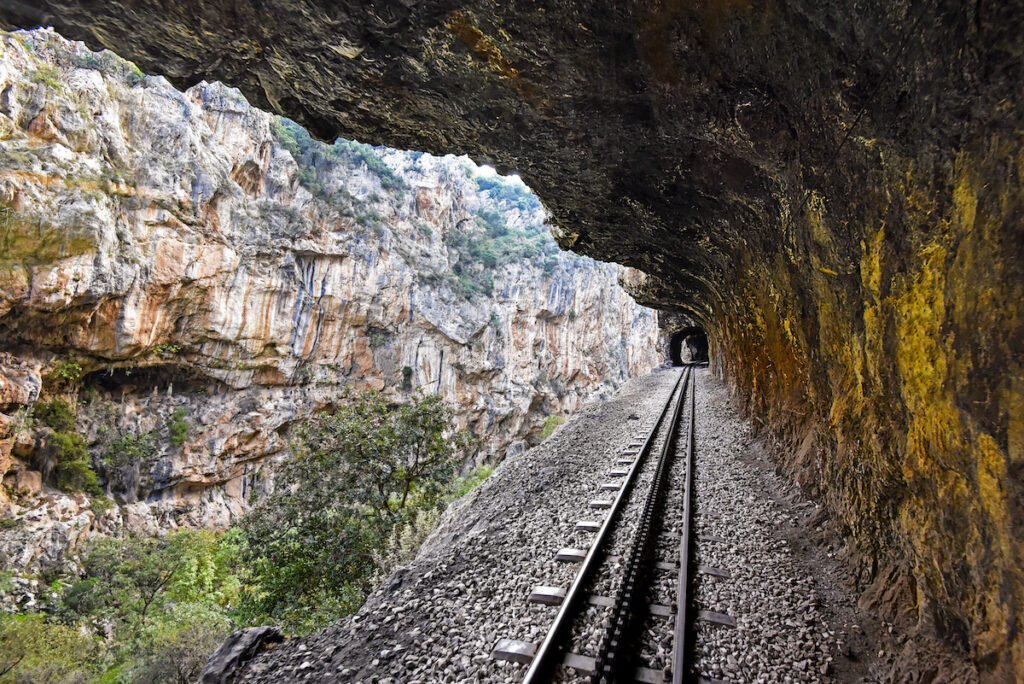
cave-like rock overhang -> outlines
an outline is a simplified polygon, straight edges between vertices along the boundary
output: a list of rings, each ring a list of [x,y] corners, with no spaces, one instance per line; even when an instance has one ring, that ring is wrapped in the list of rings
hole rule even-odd
[[[0,4],[0,19],[7,28],[52,25],[65,36],[110,49],[183,87],[207,78],[237,86],[255,104],[296,119],[318,135],[441,153],[461,153],[521,175],[548,206],[561,246],[643,271],[630,285],[640,301],[686,314],[711,335],[715,360],[732,379],[750,411],[797,445],[785,466],[817,493],[859,545],[870,582],[889,561],[911,566],[915,590],[907,593],[922,624],[958,639],[995,682],[1024,673],[1022,510],[1024,371],[1024,261],[1021,210],[1024,1],[963,3],[946,0],[848,3],[837,0],[679,0],[506,2],[269,0],[265,2],[12,0]]]

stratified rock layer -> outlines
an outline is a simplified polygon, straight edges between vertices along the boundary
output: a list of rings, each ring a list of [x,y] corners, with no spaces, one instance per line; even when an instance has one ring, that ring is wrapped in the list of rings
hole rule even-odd
[[[110,48],[185,85],[212,77],[240,87],[253,102],[300,119],[326,138],[336,134],[407,148],[466,153],[519,171],[554,213],[565,247],[641,269],[648,277],[632,279],[646,301],[685,311],[710,330],[715,357],[759,420],[795,445],[785,465],[795,478],[818,493],[856,541],[864,579],[905,577],[895,596],[908,596],[919,625],[964,646],[987,678],[1009,681],[1024,674],[1024,551],[1021,532],[1024,452],[1024,264],[1021,208],[1024,3],[882,2],[737,0],[597,2],[554,0],[545,3],[274,0],[257,4],[134,0],[104,3],[52,0],[4,10],[7,21],[22,26],[50,23],[68,35]],[[892,561],[910,572],[881,572]]]
[[[205,83],[180,93],[163,78],[146,77],[111,53],[98,54],[49,32],[0,36],[0,284],[0,385],[0,474],[10,491],[0,490],[0,506],[12,506],[22,525],[0,540],[4,565],[21,568],[51,567],[93,530],[152,532],[181,525],[223,528],[245,510],[253,489],[265,486],[264,464],[285,450],[290,426],[341,399],[348,386],[373,386],[402,401],[418,392],[439,393],[454,405],[458,422],[483,440],[476,460],[498,461],[539,441],[548,415],[565,415],[658,364],[656,313],[636,304],[618,284],[618,267],[559,251],[545,227],[542,205],[518,182],[481,174],[466,160],[311,141],[299,129],[251,107],[235,89]],[[41,393],[78,402],[78,429],[88,437],[100,475],[104,445],[116,434],[153,434],[158,450],[116,494],[121,506],[103,513],[83,499],[44,491],[35,465],[48,434],[27,415]],[[495,234],[490,253],[470,248],[485,243],[485,234]],[[170,426],[175,420],[185,432],[175,443]]]

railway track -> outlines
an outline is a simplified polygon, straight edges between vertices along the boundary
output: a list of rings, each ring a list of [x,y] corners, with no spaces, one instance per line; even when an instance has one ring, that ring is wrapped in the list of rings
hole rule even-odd
[[[500,639],[490,657],[527,665],[523,682],[644,682],[648,683],[715,682],[696,673],[691,661],[695,620],[733,628],[736,621],[724,614],[695,606],[692,590],[696,575],[716,582],[729,578],[729,572],[697,564],[692,530],[695,464],[695,371],[693,366],[682,369],[657,418],[642,424],[589,504],[595,515],[580,521],[565,535],[578,543],[556,550],[555,560],[580,565],[569,587],[538,585],[527,600],[558,608],[541,643]],[[722,541],[710,536],[700,543],[714,543]]]

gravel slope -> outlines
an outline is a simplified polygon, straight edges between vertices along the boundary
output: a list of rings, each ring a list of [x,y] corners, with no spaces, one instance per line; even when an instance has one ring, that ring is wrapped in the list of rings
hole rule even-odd
[[[526,667],[488,658],[496,642],[503,637],[540,642],[557,608],[526,603],[530,590],[538,584],[567,587],[578,566],[553,561],[557,549],[584,543],[572,529],[578,519],[598,519],[588,506],[618,456],[643,426],[653,423],[679,372],[661,369],[631,382],[608,401],[582,410],[543,444],[499,467],[487,482],[454,506],[414,563],[396,572],[354,617],[306,640],[293,640],[264,653],[246,666],[238,680],[248,682],[330,681],[375,683],[518,682]],[[845,596],[841,590],[818,591],[817,559],[797,559],[780,529],[793,518],[776,496],[787,488],[778,477],[748,462],[754,436],[732,407],[724,386],[703,369],[697,377],[698,482],[697,499],[699,532],[724,537],[725,543],[699,544],[700,562],[729,569],[732,579],[700,581],[698,591],[701,607],[726,612],[737,619],[738,628],[702,627],[698,641],[699,668],[704,674],[735,682],[861,681],[866,667],[837,655],[847,651],[844,629],[853,619],[850,599],[841,606],[824,606],[822,600]],[[651,642],[664,642],[653,633]]]
[[[578,566],[553,561],[557,549],[573,544],[575,522],[595,517],[588,505],[619,454],[640,427],[655,420],[679,373],[673,368],[633,380],[608,401],[585,408],[541,445],[501,465],[488,480],[455,507],[412,565],[396,572],[383,590],[373,595],[354,617],[302,642],[292,641],[258,657],[245,669],[241,682],[316,681],[375,682],[512,682],[520,680],[524,666],[490,660],[490,652],[500,637],[540,641],[557,609],[526,603],[531,588],[541,584],[567,587]]]

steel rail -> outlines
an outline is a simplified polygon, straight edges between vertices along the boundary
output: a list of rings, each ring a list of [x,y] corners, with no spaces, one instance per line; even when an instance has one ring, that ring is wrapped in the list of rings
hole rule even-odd
[[[639,634],[643,627],[636,624],[646,616],[644,591],[654,568],[655,545],[657,540],[656,527],[666,501],[666,487],[668,483],[679,421],[687,398],[688,381],[684,381],[669,422],[667,432],[661,447],[656,467],[625,565],[622,581],[613,606],[609,630],[605,632],[595,658],[595,670],[590,679],[595,682],[629,681],[636,664],[636,652],[630,650],[633,640],[630,635]],[[694,375],[692,369],[687,370],[688,379]]]
[[[693,507],[693,476],[695,460],[695,376],[691,375],[690,382],[690,410],[688,426],[683,516],[683,529],[680,543],[679,574],[677,589],[673,647],[673,655],[671,671],[673,684],[682,684],[688,677],[689,661],[688,657],[691,644],[690,593],[691,567],[691,534]]]
[[[637,473],[645,460],[662,425],[674,398],[682,385],[684,377],[688,378],[692,371],[688,369],[680,374],[655,424],[650,431],[628,472],[624,482],[615,498],[584,559],[581,567],[562,602],[553,622],[532,660],[523,680],[523,684],[547,684],[550,680],[550,674],[561,660],[560,640],[563,632],[570,627],[578,606],[586,597],[587,584],[600,563],[604,542],[615,522],[633,486]]]

